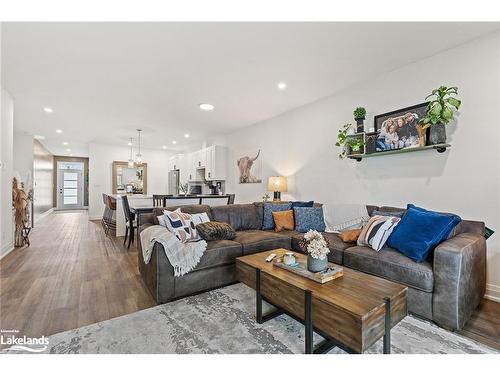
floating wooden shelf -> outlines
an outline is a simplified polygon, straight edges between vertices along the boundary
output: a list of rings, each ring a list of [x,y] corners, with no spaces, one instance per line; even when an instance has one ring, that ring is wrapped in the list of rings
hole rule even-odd
[[[428,150],[437,150],[438,153],[442,153],[446,151],[447,147],[448,148],[452,146],[450,144],[442,143],[444,144],[429,145],[427,146],[398,149],[385,151],[376,152],[368,154],[353,154],[346,156],[350,159],[360,161],[365,158],[384,156],[398,154]]]

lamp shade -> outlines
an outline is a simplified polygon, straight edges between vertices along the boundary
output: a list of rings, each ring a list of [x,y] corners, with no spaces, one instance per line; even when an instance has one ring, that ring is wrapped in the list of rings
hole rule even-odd
[[[287,192],[288,188],[287,179],[287,177],[283,176],[271,176],[273,177],[269,177],[268,184],[268,191],[279,192]]]

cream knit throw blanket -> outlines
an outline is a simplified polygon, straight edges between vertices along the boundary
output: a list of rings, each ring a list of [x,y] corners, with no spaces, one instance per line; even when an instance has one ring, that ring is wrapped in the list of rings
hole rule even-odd
[[[161,244],[169,261],[174,269],[174,276],[181,276],[189,272],[197,266],[207,247],[207,243],[204,240],[193,242],[182,243],[178,238],[164,227],[159,225],[154,225],[145,229],[140,233],[140,237],[144,260],[147,265],[150,260],[155,242],[157,242]]]

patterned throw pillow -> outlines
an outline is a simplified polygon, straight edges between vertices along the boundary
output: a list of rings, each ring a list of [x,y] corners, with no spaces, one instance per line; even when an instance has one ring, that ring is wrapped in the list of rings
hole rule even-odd
[[[202,223],[197,225],[196,228],[199,234],[203,239],[207,241],[218,240],[231,240],[236,237],[236,233],[232,227],[226,223],[213,221]]]
[[[362,231],[362,229],[354,229],[350,230],[344,231],[339,234],[339,238],[344,242],[349,243],[356,243]]]
[[[183,213],[178,209],[174,211],[164,211],[164,218],[166,223],[167,229],[177,237],[183,243],[191,241],[195,241],[199,239],[196,229],[195,225],[192,220],[190,214]]]
[[[388,238],[401,219],[401,218],[393,216],[388,216],[376,215],[371,217],[367,224],[363,228],[358,238],[357,245],[360,246],[368,246],[377,251],[380,251],[385,245]]]
[[[263,225],[262,229],[264,230],[269,229],[274,229],[274,222],[272,214],[274,212],[284,211],[291,210],[292,203],[277,203],[279,204],[274,203],[266,202],[264,205],[264,212]]]
[[[289,211],[285,211],[273,212],[272,214],[275,225],[275,232],[279,232],[285,230],[293,230],[294,228],[294,221],[293,210],[287,210]]]
[[[310,230],[315,230],[319,232],[324,232],[326,227],[324,222],[323,207],[296,207],[293,209],[295,220],[295,229],[296,231],[304,233]]]

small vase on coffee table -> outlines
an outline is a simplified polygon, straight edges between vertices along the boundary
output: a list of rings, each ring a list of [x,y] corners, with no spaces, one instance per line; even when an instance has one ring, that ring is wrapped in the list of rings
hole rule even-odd
[[[309,271],[314,273],[324,271],[328,266],[328,259],[326,256],[322,259],[315,258],[308,254],[307,259],[307,268]]]

